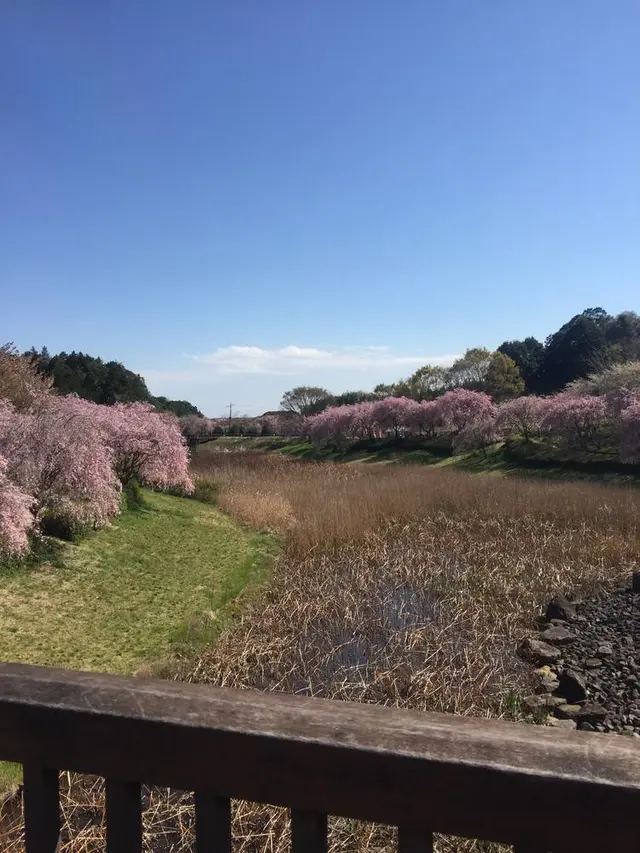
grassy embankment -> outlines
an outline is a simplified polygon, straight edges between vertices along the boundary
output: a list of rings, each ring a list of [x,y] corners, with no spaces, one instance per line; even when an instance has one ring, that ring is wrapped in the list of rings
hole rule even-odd
[[[126,511],[108,528],[93,532],[75,543],[60,543],[51,561],[0,569],[0,658],[11,661],[119,673],[157,671],[182,659],[189,660],[228,624],[232,609],[229,605],[248,584],[256,584],[267,577],[267,556],[273,552],[274,539],[242,527],[210,504],[144,491],[144,508]],[[16,769],[0,764],[0,790],[17,779]]]
[[[575,453],[570,456],[561,450],[549,447],[548,443],[516,441],[494,445],[485,451],[453,456],[449,440],[427,440],[419,438],[384,439],[361,442],[343,451],[330,447],[315,447],[306,439],[273,437],[245,438],[225,437],[199,446],[198,453],[200,458],[222,451],[244,451],[275,452],[300,460],[376,464],[420,464],[440,468],[444,467],[467,472],[554,480],[602,482],[620,485],[640,483],[640,466],[623,465],[615,460],[612,453]]]

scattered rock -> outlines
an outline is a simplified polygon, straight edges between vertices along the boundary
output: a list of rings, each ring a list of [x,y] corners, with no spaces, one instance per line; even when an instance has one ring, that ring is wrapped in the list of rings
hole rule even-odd
[[[555,708],[565,703],[565,701],[563,697],[554,696],[549,693],[536,694],[523,698],[523,705],[528,709],[532,711],[541,708]]]
[[[574,720],[566,719],[562,719],[550,715],[546,721],[547,725],[551,726],[555,728],[561,728],[565,729],[574,730],[577,728],[577,724]]]
[[[548,622],[554,619],[566,620],[568,622],[573,620],[577,617],[577,612],[573,604],[564,596],[558,595],[553,598],[549,603],[546,610],[545,617]]]
[[[536,694],[525,697],[522,701],[523,706],[528,710],[533,711],[537,709],[546,705],[545,698],[547,694]]]
[[[601,704],[588,702],[581,706],[577,719],[579,723],[584,722],[592,724],[603,722],[607,716],[607,711]]]
[[[561,705],[555,708],[555,713],[559,718],[575,720],[577,724],[586,723],[593,725],[604,722],[607,715],[606,709],[601,705],[597,703],[584,703],[583,705],[573,704],[567,704]]]
[[[522,646],[522,650],[525,655],[536,663],[542,664],[557,661],[561,654],[559,650],[545,642],[532,637],[524,639]]]
[[[601,592],[582,601],[557,597],[550,603],[544,620],[540,619],[540,632],[527,647],[530,659],[542,660],[533,653],[541,651],[535,641],[542,644],[542,653],[550,655],[544,665],[535,670],[537,699],[530,706],[551,711],[562,728],[575,728],[577,724],[580,730],[640,737],[640,641],[640,609],[638,596],[627,584],[626,588],[604,588]],[[557,641],[557,628],[568,632],[574,639],[565,645]],[[544,647],[556,648],[555,656]]]
[[[556,645],[564,645],[572,642],[576,640],[576,636],[564,627],[562,626],[552,626],[539,634],[539,640]]]
[[[578,716],[581,710],[581,706],[577,704],[572,704],[564,703],[556,707],[555,712],[560,719],[570,719],[575,720]]]
[[[581,674],[572,669],[568,669],[559,675],[559,685],[558,692],[565,697],[568,703],[572,704],[586,700],[587,696],[585,679]]]
[[[554,693],[559,686],[559,680],[556,674],[547,664],[533,671],[537,677],[538,681],[537,691],[543,693]]]

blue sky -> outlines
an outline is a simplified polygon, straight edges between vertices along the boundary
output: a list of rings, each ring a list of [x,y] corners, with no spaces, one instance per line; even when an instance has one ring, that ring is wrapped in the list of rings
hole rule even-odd
[[[640,253],[640,5],[634,0],[564,2],[384,0],[138,0],[3,0],[0,29],[0,283],[3,292],[0,339],[118,359],[145,375],[152,392],[193,400],[209,415],[219,415],[230,399],[248,414],[276,407],[282,392],[299,383],[322,384],[334,390],[367,387],[408,374],[417,364],[529,334],[544,338],[574,313],[599,304],[611,312],[638,308]]]

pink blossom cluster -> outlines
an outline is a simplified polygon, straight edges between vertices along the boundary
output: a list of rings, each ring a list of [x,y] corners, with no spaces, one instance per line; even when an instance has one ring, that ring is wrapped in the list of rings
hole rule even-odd
[[[119,403],[112,406],[96,406],[96,420],[101,426],[111,453],[113,465],[120,482],[125,483],[136,478],[141,484],[162,488],[176,486],[188,492],[193,491],[193,483],[188,472],[188,452],[177,418],[169,413],[156,411],[150,403]]]
[[[34,499],[11,481],[6,474],[8,463],[4,457],[0,456],[0,553],[19,554],[25,552],[28,548],[28,535],[34,524],[34,517],[32,511]]]
[[[28,535],[45,513],[70,521],[100,527],[120,512],[122,485],[134,478],[144,484],[158,487],[177,486],[188,492],[194,488],[188,472],[188,454],[176,416],[158,412],[149,404],[138,403],[103,406],[72,396],[63,397],[47,395],[25,410],[20,412],[5,400],[0,400],[0,552],[21,553],[28,548]]]

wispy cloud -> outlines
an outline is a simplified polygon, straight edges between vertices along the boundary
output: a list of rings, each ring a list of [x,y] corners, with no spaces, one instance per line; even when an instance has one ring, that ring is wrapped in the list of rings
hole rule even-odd
[[[209,372],[219,375],[243,374],[300,375],[316,370],[351,370],[372,371],[392,367],[400,370],[410,370],[426,363],[444,365],[451,364],[457,355],[432,356],[421,354],[400,354],[387,347],[378,346],[329,348],[306,347],[291,345],[275,349],[267,349],[255,346],[233,345],[214,350],[210,353],[186,356],[198,365],[209,368]]]

